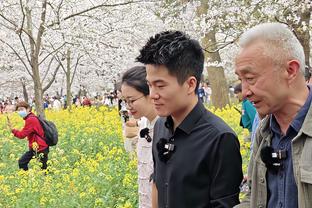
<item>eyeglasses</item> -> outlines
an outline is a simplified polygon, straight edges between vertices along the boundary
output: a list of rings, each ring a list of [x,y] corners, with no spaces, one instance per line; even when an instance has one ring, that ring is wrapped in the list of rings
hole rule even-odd
[[[123,99],[123,101],[124,101],[126,105],[131,106],[135,103],[133,102],[135,102],[140,99],[146,96],[144,95],[141,96],[141,97],[134,99],[129,100],[131,99]]]

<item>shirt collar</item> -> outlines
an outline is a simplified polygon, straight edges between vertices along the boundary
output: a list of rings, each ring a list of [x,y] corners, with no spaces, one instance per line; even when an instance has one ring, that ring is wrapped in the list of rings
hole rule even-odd
[[[205,112],[206,110],[206,109],[203,104],[199,101],[198,101],[194,108],[192,110],[185,118],[182,122],[177,128],[183,131],[187,134],[190,134],[192,130],[195,126],[197,122]],[[173,120],[171,116],[168,116],[165,123],[165,126],[173,132]]]
[[[150,122],[147,118],[147,125],[151,128],[152,126],[153,128],[155,124],[159,117],[157,116],[151,121]]]

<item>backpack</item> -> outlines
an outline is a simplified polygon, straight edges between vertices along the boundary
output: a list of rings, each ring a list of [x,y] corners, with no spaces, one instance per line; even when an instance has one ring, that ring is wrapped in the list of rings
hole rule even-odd
[[[55,146],[57,144],[58,140],[58,132],[56,127],[54,123],[43,118],[39,116],[37,117],[42,127],[44,132],[44,137],[46,138],[42,138],[39,134],[35,133],[39,136],[46,142],[48,146]]]

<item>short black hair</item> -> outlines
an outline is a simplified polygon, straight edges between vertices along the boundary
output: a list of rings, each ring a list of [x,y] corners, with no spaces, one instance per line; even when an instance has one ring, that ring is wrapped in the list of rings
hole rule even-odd
[[[146,67],[144,66],[136,66],[132,68],[131,68],[124,73],[122,77],[121,84],[125,84],[133,88],[142,93],[146,96],[149,95],[149,88],[146,81]]]
[[[204,54],[202,48],[197,40],[192,39],[187,35],[182,32],[178,31],[166,31],[155,35],[155,36],[150,38],[146,44],[140,51],[140,55],[135,59],[139,62],[144,64],[159,65],[164,65],[168,70],[170,74],[176,76],[179,84],[183,84],[189,76],[193,76],[197,79],[197,84],[196,89],[198,88],[203,70],[204,64]]]

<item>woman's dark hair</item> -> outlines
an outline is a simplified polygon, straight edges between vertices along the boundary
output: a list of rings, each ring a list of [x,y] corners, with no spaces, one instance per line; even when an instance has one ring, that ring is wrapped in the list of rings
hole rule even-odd
[[[197,80],[197,84],[196,89],[198,88],[203,70],[204,64],[204,54],[202,49],[198,41],[192,39],[187,35],[182,32],[178,31],[166,31],[155,35],[155,36],[150,38],[146,44],[140,51],[140,55],[136,59],[137,61],[142,63],[146,65],[148,64],[157,65],[162,65],[166,66],[170,74],[176,76],[179,84],[183,84],[189,76],[194,76]]]
[[[142,93],[146,96],[149,95],[149,88],[146,81],[146,67],[144,66],[136,66],[132,68],[131,68],[128,70],[123,74],[121,84],[125,84],[133,88]]]

